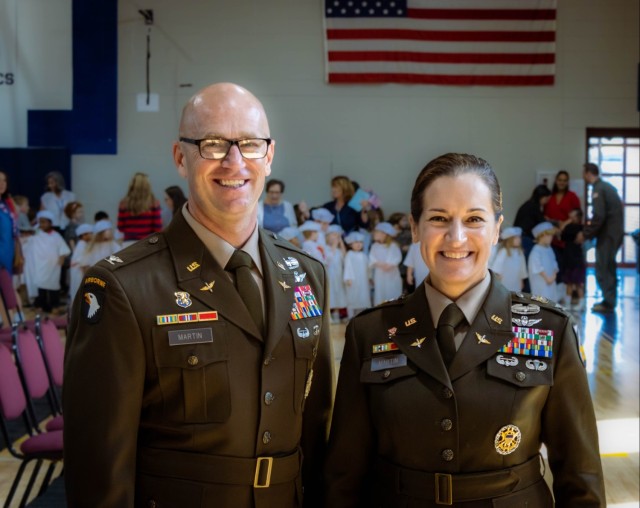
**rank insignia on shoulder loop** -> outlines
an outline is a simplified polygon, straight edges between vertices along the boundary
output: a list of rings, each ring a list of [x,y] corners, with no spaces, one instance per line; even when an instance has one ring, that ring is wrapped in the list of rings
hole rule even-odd
[[[421,337],[423,338],[416,339],[411,345],[412,347],[416,347],[421,348],[421,347],[423,343],[426,339],[426,337]]]
[[[115,263],[123,263],[122,259],[117,256],[113,255],[111,255],[107,258],[105,258],[105,261],[109,262],[111,265],[115,265]]]
[[[507,455],[513,453],[518,447],[521,441],[521,432],[519,428],[513,424],[509,424],[502,427],[497,433],[494,440],[494,445],[497,452],[502,455]]]
[[[405,322],[405,327],[408,327],[417,323],[417,321],[415,317],[413,317],[406,321]]]
[[[541,303],[549,303],[549,300],[545,297],[537,295],[531,295],[530,298]]]
[[[535,319],[531,319],[526,315],[522,315],[520,318],[512,317],[512,322],[519,326],[527,327],[528,326],[532,326],[538,323],[543,320],[541,318]]]
[[[199,289],[202,291],[207,291],[212,292],[213,287],[215,283],[216,282],[212,280],[211,282],[205,282],[205,285]]]
[[[503,318],[500,317],[494,314],[493,314],[490,319],[495,322],[499,324],[502,324]]]
[[[486,337],[486,335],[481,335],[477,332],[474,333],[476,333],[476,337],[478,341],[478,344],[484,344],[489,345],[492,343],[484,337]]]
[[[291,287],[285,282],[287,281],[278,281],[278,282],[281,286],[283,290],[290,289]]]
[[[194,261],[191,263],[186,267],[189,272],[192,272],[201,266],[200,265],[198,262]]]
[[[536,314],[540,312],[540,306],[533,304],[522,304],[518,303],[511,306],[511,312],[514,313],[524,315],[531,315]]]
[[[177,292],[173,292],[176,297],[176,304],[183,308],[187,308],[192,305],[192,301],[188,292],[179,291]]]
[[[388,342],[386,343],[376,344],[372,345],[372,354],[381,353],[398,350],[398,345],[392,342]]]

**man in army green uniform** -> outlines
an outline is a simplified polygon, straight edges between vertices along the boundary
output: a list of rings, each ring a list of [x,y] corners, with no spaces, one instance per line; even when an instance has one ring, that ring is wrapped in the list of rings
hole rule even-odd
[[[624,233],[623,209],[621,200],[614,186],[599,177],[599,168],[593,163],[584,164],[584,179],[587,184],[592,186],[592,215],[585,226],[584,235],[586,239],[596,239],[596,255],[595,270],[597,282],[603,294],[603,300],[592,307],[593,312],[609,313],[614,311],[617,299],[616,254],[622,244]]]
[[[65,422],[65,477],[69,507],[298,508],[305,494],[305,508],[321,501],[318,488],[331,406],[333,380],[325,270],[322,265],[287,242],[257,227],[257,203],[271,169],[275,145],[262,104],[248,90],[229,83],[218,83],[205,88],[192,97],[183,110],[178,141],[174,142],[173,155],[179,174],[188,180],[189,200],[167,229],[107,258],[88,270],[73,308],[65,362],[64,408]]]

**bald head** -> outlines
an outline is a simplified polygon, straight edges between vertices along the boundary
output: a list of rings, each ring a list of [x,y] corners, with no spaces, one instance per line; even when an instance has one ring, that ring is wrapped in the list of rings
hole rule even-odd
[[[238,137],[270,137],[269,125],[263,105],[251,92],[241,86],[231,83],[216,83],[204,88],[191,97],[183,109],[180,125],[180,135],[196,137],[222,136],[223,132],[214,132],[219,128],[215,123],[223,118],[226,125],[233,124],[233,128],[238,131]],[[247,131],[250,125],[252,129],[252,133]]]

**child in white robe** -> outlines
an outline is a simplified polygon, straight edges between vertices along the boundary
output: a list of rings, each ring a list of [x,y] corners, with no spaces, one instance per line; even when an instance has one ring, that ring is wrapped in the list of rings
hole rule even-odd
[[[319,244],[318,239],[321,231],[321,227],[316,221],[305,221],[298,229],[302,234],[304,238],[302,245],[302,249],[320,262],[325,263],[324,247]]]
[[[86,249],[84,258],[79,260],[80,266],[86,268],[92,266],[99,261],[103,259],[107,259],[112,255],[121,250],[122,246],[114,240],[113,226],[110,221],[105,219],[97,221],[93,228],[93,236]]]
[[[72,303],[76,293],[81,284],[85,271],[87,267],[81,265],[85,258],[86,250],[90,242],[93,235],[93,227],[89,224],[79,224],[76,230],[76,234],[78,239],[72,254],[70,262],[69,275],[70,280],[69,287],[69,302]]]
[[[399,246],[393,241],[393,237],[397,234],[397,230],[388,222],[382,222],[377,224],[373,232],[373,237],[374,243],[371,247],[369,254],[369,266],[373,269],[374,306],[386,301],[395,299],[401,296],[402,292],[402,281],[399,268],[399,265],[402,261],[402,254]]]
[[[340,225],[330,225],[325,233],[326,245],[324,248],[325,258],[325,263],[327,268],[329,284],[329,300],[331,312],[331,320],[334,324],[340,322],[341,314],[347,306],[346,297],[343,279],[343,268],[346,249],[342,237],[344,231]]]
[[[365,236],[359,232],[352,232],[345,237],[345,241],[350,249],[346,253],[344,261],[343,278],[346,291],[347,311],[347,317],[351,318],[363,310],[371,307],[371,289],[369,280],[368,255],[363,251]]]
[[[418,242],[410,245],[404,260],[403,263],[407,268],[406,279],[408,287],[413,290],[420,285],[429,273],[429,270],[425,263],[420,250],[421,244],[422,243]]]
[[[521,237],[522,229],[518,227],[510,227],[504,229],[501,234],[501,243],[490,265],[492,270],[498,279],[505,287],[511,291],[522,291],[524,285],[524,281],[528,276],[526,261],[524,256]]]
[[[532,230],[536,242],[529,256],[528,265],[529,281],[532,295],[540,296],[555,301],[557,298],[557,293],[556,276],[558,272],[558,265],[551,245],[556,229],[550,222],[544,222],[535,226]]]

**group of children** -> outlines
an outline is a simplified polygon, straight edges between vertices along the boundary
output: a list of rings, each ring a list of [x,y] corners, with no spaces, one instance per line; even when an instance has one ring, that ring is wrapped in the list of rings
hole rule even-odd
[[[17,276],[16,287],[20,288],[24,285],[26,292],[23,296],[28,302],[48,313],[57,313],[66,311],[61,305],[61,287],[68,286],[67,296],[70,303],[74,297],[81,283],[83,275],[87,268],[103,258],[107,258],[122,248],[121,244],[114,239],[114,229],[106,214],[98,215],[95,224],[78,223],[77,219],[82,216],[82,207],[78,202],[78,206],[68,206],[71,222],[61,234],[57,229],[52,212],[44,210],[37,212],[34,225],[28,220],[20,223],[20,237],[23,255],[25,260],[23,273]],[[20,214],[27,214],[22,209]]]
[[[491,269],[499,278],[504,286],[513,291],[522,291],[525,287],[525,279],[528,278],[529,290],[532,294],[556,301],[566,301],[568,305],[580,311],[584,306],[584,289],[586,269],[586,262],[583,249],[584,237],[582,231],[582,210],[576,209],[569,214],[570,220],[560,232],[551,222],[541,222],[531,229],[536,243],[526,260],[521,243],[522,230],[517,227],[505,228],[501,234],[501,242],[491,263]],[[566,295],[560,294],[558,281],[559,263],[552,246],[553,238],[559,238],[564,244],[560,261],[563,267],[560,283],[566,285]]]

